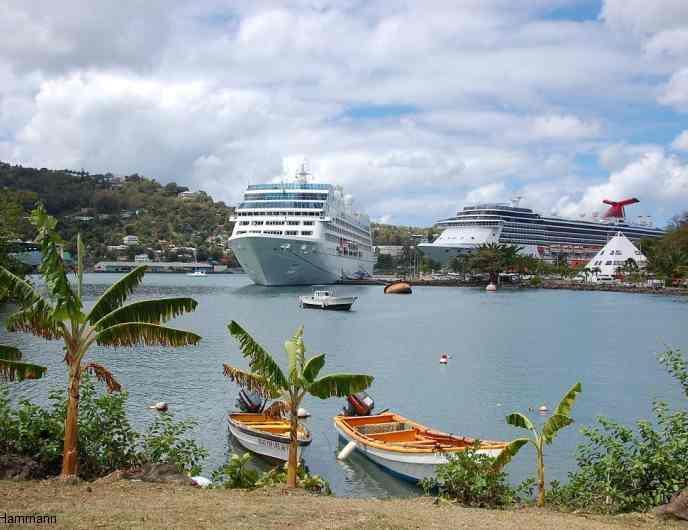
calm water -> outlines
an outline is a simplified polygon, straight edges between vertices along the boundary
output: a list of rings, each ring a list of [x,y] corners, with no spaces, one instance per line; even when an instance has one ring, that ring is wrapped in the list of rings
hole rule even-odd
[[[225,327],[232,318],[238,321],[278,358],[285,361],[282,344],[302,322],[305,326],[305,337],[310,353],[327,352],[327,363],[323,372],[355,371],[373,374],[376,379],[371,391],[378,409],[389,407],[409,417],[445,431],[493,439],[509,439],[522,433],[504,424],[505,414],[545,403],[553,407],[566,389],[579,379],[585,388],[574,409],[577,426],[592,423],[597,415],[607,415],[626,422],[649,416],[651,399],[658,397],[677,403],[682,399],[678,388],[658,364],[654,355],[668,345],[688,351],[688,334],[685,327],[688,300],[646,295],[541,290],[490,294],[470,288],[415,288],[412,296],[384,295],[381,286],[339,287],[338,294],[355,293],[360,299],[350,313],[300,309],[296,295],[307,293],[309,288],[265,288],[252,285],[244,275],[221,275],[196,278],[150,274],[134,298],[192,296],[200,303],[196,312],[175,321],[173,325],[193,330],[204,337],[199,347],[183,349],[92,350],[88,358],[108,366],[128,390],[130,415],[139,427],[150,421],[153,413],[146,406],[164,400],[179,417],[194,417],[200,422],[197,436],[210,452],[205,474],[223,463],[231,450],[224,415],[232,408],[237,389],[222,376],[222,362],[247,366]],[[337,437],[330,418],[341,409],[341,400],[306,399],[305,407],[314,415],[308,420],[314,439],[305,459],[312,471],[326,477],[338,495],[363,496],[409,495],[417,492],[355,454],[344,464],[336,460]],[[47,380],[13,384],[13,394],[43,402],[50,387],[63,384],[66,378],[60,344],[18,334],[9,335],[1,329],[0,343],[19,345],[28,359],[49,366]],[[581,437],[576,426],[563,431],[547,455],[548,477],[563,479],[574,464],[573,451]],[[515,481],[530,475],[535,458],[527,447],[508,469]],[[92,301],[119,276],[97,273],[86,277],[88,300]],[[453,355],[447,367],[437,363],[441,352]]]

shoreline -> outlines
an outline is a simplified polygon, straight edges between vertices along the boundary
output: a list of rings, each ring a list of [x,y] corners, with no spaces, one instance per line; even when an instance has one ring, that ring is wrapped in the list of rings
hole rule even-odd
[[[653,288],[649,287],[626,286],[611,284],[575,282],[563,280],[543,280],[542,285],[535,287],[525,284],[501,283],[500,289],[512,290],[527,289],[541,289],[587,291],[614,292],[671,296],[688,296],[688,288],[676,287]],[[456,287],[473,288],[484,287],[488,284],[484,282],[464,282],[457,280],[433,280],[416,279],[412,280],[404,280],[412,286],[443,287]],[[364,280],[341,280],[336,285],[386,285],[395,279],[385,279],[376,278]]]

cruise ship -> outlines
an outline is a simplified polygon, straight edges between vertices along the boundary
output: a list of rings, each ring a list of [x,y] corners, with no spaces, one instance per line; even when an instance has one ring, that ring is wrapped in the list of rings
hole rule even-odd
[[[303,164],[292,182],[281,182],[249,185],[232,218],[235,224],[229,245],[243,269],[255,284],[267,286],[331,284],[343,279],[360,279],[371,275],[376,260],[373,254],[370,221],[367,215],[354,211],[351,197],[344,194],[342,187],[330,184],[309,182],[309,174]]]
[[[519,198],[508,204],[495,203],[466,206],[454,216],[437,222],[437,226],[444,229],[440,236],[431,243],[419,244],[419,249],[432,260],[445,264],[452,258],[462,256],[473,251],[483,244],[498,243],[521,247],[521,253],[550,261],[563,257],[571,264],[587,262],[619,231],[636,244],[643,238],[657,238],[664,234],[663,230],[653,227],[650,221],[632,223],[626,219],[625,206],[639,202],[636,198],[619,201],[603,200],[609,207],[601,218],[589,220],[542,216],[531,209],[519,206]]]

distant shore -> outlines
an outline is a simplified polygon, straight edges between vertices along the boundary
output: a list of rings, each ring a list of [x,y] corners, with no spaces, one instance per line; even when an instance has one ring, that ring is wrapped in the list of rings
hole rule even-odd
[[[539,287],[533,287],[525,283],[520,284],[514,283],[503,283],[499,288],[508,290],[523,289],[534,289],[538,288],[547,289],[614,292],[650,294],[672,296],[688,296],[688,288],[674,287],[654,288],[601,283],[590,283],[548,279],[543,281]],[[414,286],[455,287],[483,287],[487,285],[484,281],[476,282],[466,282],[458,280],[451,280],[413,279],[411,280],[403,280]],[[397,279],[390,278],[386,279],[378,278],[358,280],[345,280],[338,282],[343,285],[384,285]]]

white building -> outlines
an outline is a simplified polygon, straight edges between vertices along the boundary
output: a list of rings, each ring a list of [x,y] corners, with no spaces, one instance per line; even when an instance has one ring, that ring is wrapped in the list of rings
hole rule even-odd
[[[130,246],[137,245],[139,244],[139,240],[138,236],[134,235],[128,235],[123,237],[123,243],[126,245]]]
[[[586,266],[585,268],[589,270],[599,270],[593,277],[593,281],[610,280],[631,260],[634,262],[638,269],[642,269],[646,267],[647,259],[623,233],[617,232],[615,236],[604,246]]]
[[[375,255],[388,255],[397,258],[402,256],[404,247],[401,245],[381,245],[373,247],[373,251]]]
[[[134,261],[137,262],[147,262],[151,261],[148,255],[146,254],[137,254],[139,255],[135,255]]]

